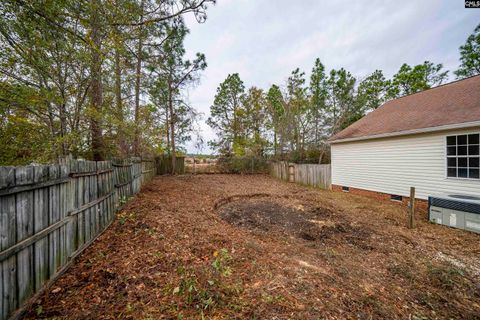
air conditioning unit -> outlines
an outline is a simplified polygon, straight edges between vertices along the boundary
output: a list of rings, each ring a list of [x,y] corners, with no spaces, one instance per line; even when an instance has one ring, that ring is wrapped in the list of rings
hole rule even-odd
[[[480,197],[471,195],[451,194],[442,195],[429,196],[429,220],[432,222],[448,226],[466,230],[478,233],[480,233]]]

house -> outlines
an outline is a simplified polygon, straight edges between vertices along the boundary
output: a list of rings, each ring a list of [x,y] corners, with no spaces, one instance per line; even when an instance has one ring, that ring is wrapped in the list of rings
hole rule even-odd
[[[457,81],[389,101],[331,138],[332,176],[332,189],[397,201],[408,202],[409,190],[411,186],[416,187],[416,197],[425,208],[428,195],[443,193],[459,193],[480,196],[479,156],[480,124],[480,75]]]

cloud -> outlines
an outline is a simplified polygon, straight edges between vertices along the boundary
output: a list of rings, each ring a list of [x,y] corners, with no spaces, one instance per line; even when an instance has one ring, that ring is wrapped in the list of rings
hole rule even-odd
[[[225,31],[217,38],[213,46],[213,52],[214,50],[217,54],[221,54],[223,51],[227,51],[234,44],[235,40],[235,35],[229,32]]]
[[[393,1],[375,0],[363,0],[347,2],[332,0],[304,0],[300,1],[278,0],[219,0],[217,5],[209,8],[207,22],[198,25],[190,16],[186,20],[191,32],[185,43],[188,54],[202,52],[206,54],[208,67],[203,76],[201,84],[190,92],[191,103],[207,116],[218,85],[231,73],[238,72],[247,87],[254,85],[267,89],[272,83],[282,85],[293,69],[298,67],[309,74],[315,60],[318,56],[328,69],[344,67],[360,79],[379,68],[390,78],[403,63],[418,64],[426,60],[444,64],[447,69],[454,70],[458,64],[458,48],[473,30],[480,19],[479,10],[464,9],[462,1],[414,0]],[[208,140],[214,138],[213,132],[203,122],[202,127]]]

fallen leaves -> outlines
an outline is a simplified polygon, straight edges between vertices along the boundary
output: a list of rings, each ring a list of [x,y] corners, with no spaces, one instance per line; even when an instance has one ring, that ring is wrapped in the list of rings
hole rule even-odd
[[[55,287],[52,291],[51,289],[51,293],[54,294],[60,293],[62,290],[63,289],[59,287]]]
[[[133,319],[228,319],[409,318],[462,318],[473,318],[480,313],[476,284],[479,280],[467,270],[474,270],[479,236],[430,224],[425,219],[419,220],[417,229],[413,232],[404,227],[405,208],[347,194],[317,190],[279,181],[266,176],[214,175],[183,177],[159,177],[143,188],[139,196],[128,203],[109,229],[82,254],[68,271],[30,309],[25,318],[92,319],[128,318]],[[220,218],[224,209],[231,209],[232,220]],[[463,274],[451,267],[458,268],[465,266]],[[439,259],[438,251],[449,259]],[[458,282],[444,290],[454,280]]]

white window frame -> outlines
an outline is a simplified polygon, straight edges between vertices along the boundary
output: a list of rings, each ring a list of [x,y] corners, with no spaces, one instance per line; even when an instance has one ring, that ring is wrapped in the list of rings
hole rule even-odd
[[[469,158],[480,158],[480,154],[478,155],[469,155],[468,148],[470,145],[468,141],[468,135],[479,135],[479,144],[470,144],[473,146],[480,146],[480,133],[473,132],[475,133],[454,134],[445,136],[445,177],[448,179],[469,180],[476,181],[480,181],[480,174],[478,178],[472,178],[468,177],[469,173]],[[458,177],[458,170],[459,169],[458,162],[458,157],[463,158],[467,158],[467,168],[466,166],[467,173],[467,177]],[[463,155],[459,156],[458,153],[458,136],[467,136],[467,144],[459,146],[465,146],[467,149],[467,155]],[[448,137],[456,137],[456,145],[455,143],[456,151],[456,155],[452,156],[448,155]],[[448,161],[449,158],[455,158],[457,159],[455,167],[457,171],[456,173],[456,177],[452,177],[448,175],[448,168],[449,170]],[[460,168],[465,168],[464,166]]]

